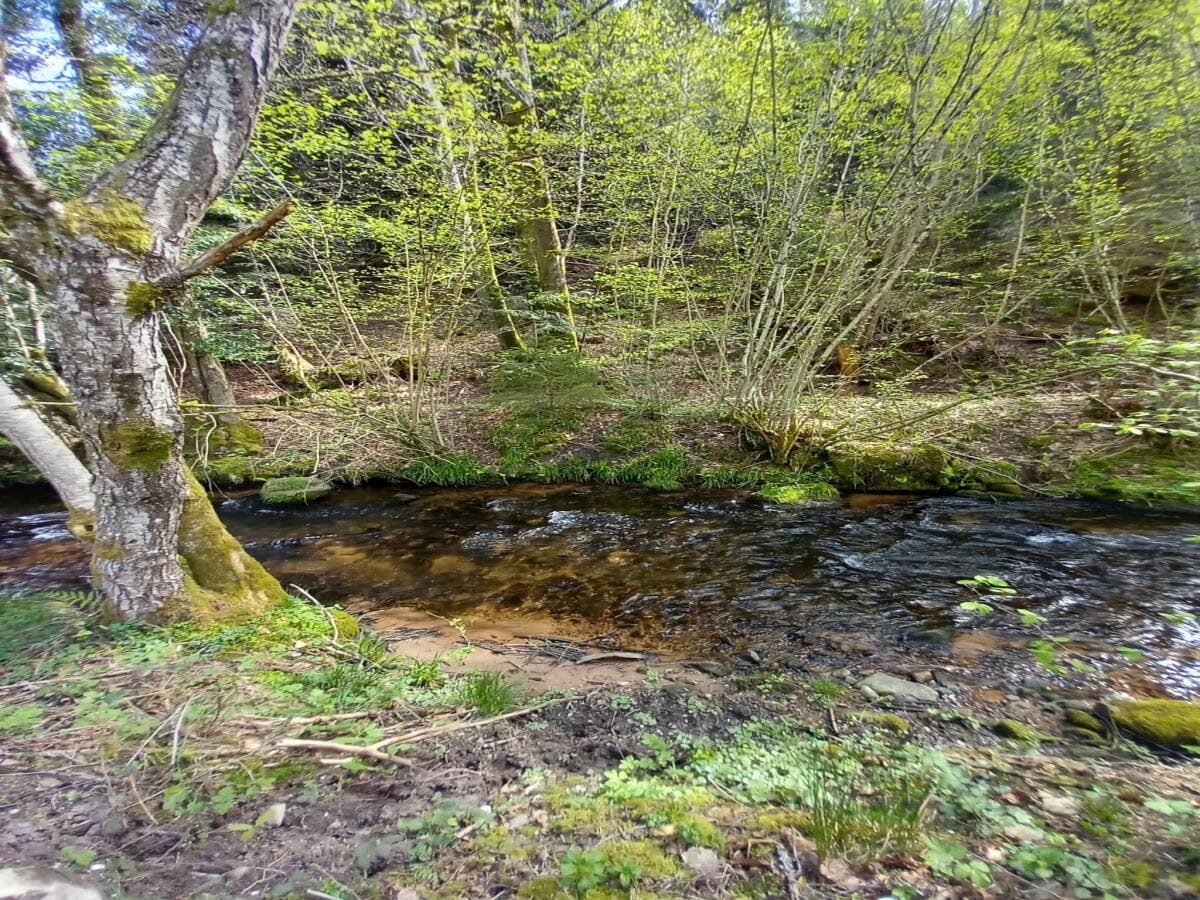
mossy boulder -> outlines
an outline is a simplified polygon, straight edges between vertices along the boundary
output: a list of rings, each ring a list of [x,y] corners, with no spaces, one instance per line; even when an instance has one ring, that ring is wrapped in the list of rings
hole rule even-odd
[[[1081,458],[1074,467],[1069,481],[1051,486],[1055,493],[1089,498],[1149,504],[1159,506],[1190,508],[1200,507],[1200,453],[1193,449],[1167,452],[1144,446],[1118,454],[1100,454]]]
[[[1200,702],[1177,700],[1133,700],[1110,702],[1108,709],[1113,721],[1119,728],[1150,744],[1171,749],[1200,746]]]
[[[1021,481],[1021,469],[1013,463],[1002,460],[981,460],[972,464],[957,478],[957,485],[961,490],[975,491],[990,494],[1020,495],[1026,493]]]
[[[281,504],[309,503],[323,497],[332,491],[332,486],[326,481],[315,476],[288,476],[269,479],[260,487],[260,496],[266,503]]]
[[[1042,733],[1033,727],[1014,719],[1002,719],[993,726],[995,733],[1004,738],[1031,743],[1036,743],[1054,739]]]
[[[1099,718],[1084,710],[1080,709],[1068,708],[1064,714],[1068,723],[1077,728],[1097,733],[1103,733],[1104,727]]]
[[[829,451],[829,461],[835,486],[844,490],[895,492],[900,491],[932,492],[943,489],[946,485],[947,456],[944,450],[935,444],[927,443],[908,445],[884,442],[860,442],[837,446]]]
[[[754,496],[771,503],[790,505],[823,505],[837,502],[841,498],[837,487],[826,482],[810,482],[795,484],[766,484]]]

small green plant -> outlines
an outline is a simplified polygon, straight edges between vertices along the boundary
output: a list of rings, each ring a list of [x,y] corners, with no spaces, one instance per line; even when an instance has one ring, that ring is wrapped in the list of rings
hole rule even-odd
[[[990,867],[986,861],[971,857],[967,847],[957,843],[930,836],[925,838],[927,847],[923,860],[934,873],[955,881],[966,882],[980,888],[989,887],[992,883]]]
[[[837,679],[819,677],[811,680],[808,686],[813,702],[824,708],[831,708],[846,695],[847,688],[845,684]]]
[[[483,716],[492,716],[508,711],[516,706],[519,698],[516,688],[513,684],[505,680],[500,674],[492,672],[473,674],[466,679],[461,690],[462,701]]]
[[[96,858],[97,854],[95,850],[88,848],[78,848],[67,846],[60,850],[60,858],[69,865],[77,869],[83,870],[87,869]]]
[[[630,694],[618,693],[611,696],[609,702],[612,709],[619,712],[632,710],[636,705],[636,698]]]
[[[572,849],[565,852],[560,861],[559,870],[559,882],[563,889],[580,896],[604,884],[610,875],[604,852],[595,849],[589,850]]]
[[[414,687],[434,687],[442,684],[446,677],[439,659],[435,658],[430,660],[410,660],[404,675],[405,682]]]
[[[43,709],[41,705],[36,703],[28,703],[14,704],[0,703],[0,734],[20,734],[35,730],[41,726],[43,714]]]

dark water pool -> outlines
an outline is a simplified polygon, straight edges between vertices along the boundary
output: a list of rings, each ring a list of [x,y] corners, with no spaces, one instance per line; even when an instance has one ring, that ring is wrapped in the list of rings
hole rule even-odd
[[[568,487],[500,487],[426,493],[411,501],[389,489],[345,490],[309,507],[267,507],[253,495],[225,499],[218,510],[231,529],[281,580],[302,585],[323,599],[360,598],[373,604],[417,606],[448,617],[471,612],[534,611],[564,620],[600,620],[640,637],[716,648],[723,640],[766,637],[784,642],[811,631],[863,632],[883,639],[934,640],[979,626],[979,618],[957,607],[970,596],[955,581],[982,573],[1001,575],[1019,591],[1020,603],[1046,616],[1050,632],[1089,639],[1095,649],[1127,644],[1148,650],[1158,680],[1182,696],[1200,692],[1200,625],[1167,621],[1160,614],[1200,612],[1200,545],[1185,539],[1200,532],[1200,518],[1066,501],[992,501],[960,498],[855,498],[846,506],[810,509],[775,508],[735,494],[664,495],[624,488]],[[9,501],[0,507],[0,583],[15,587],[79,584],[87,574],[83,556],[65,532],[63,516],[50,506]]]

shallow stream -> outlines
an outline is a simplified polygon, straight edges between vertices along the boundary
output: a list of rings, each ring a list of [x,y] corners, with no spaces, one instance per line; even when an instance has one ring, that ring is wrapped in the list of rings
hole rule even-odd
[[[404,495],[386,488],[344,490],[308,507],[269,507],[252,494],[223,499],[218,510],[233,532],[284,582],[299,584],[323,600],[358,599],[373,607],[408,606],[445,616],[549,617],[564,629],[612,629],[630,646],[681,647],[686,653],[734,657],[753,647],[794,657],[818,654],[828,635],[847,635],[893,647],[937,648],[984,629],[1004,632],[1005,618],[996,613],[986,622],[958,606],[972,595],[956,581],[983,573],[1002,576],[1019,591],[1019,604],[1046,616],[1048,633],[1072,636],[1088,653],[1115,661],[1117,645],[1144,649],[1153,681],[1180,697],[1200,694],[1200,624],[1164,620],[1162,613],[1200,612],[1200,544],[1185,540],[1200,533],[1200,518],[1080,502],[857,496],[841,507],[777,508],[734,493],[658,494],[630,488],[517,486]],[[65,532],[64,517],[49,500],[9,494],[0,506],[0,584],[10,587],[84,586],[87,570],[85,557]]]

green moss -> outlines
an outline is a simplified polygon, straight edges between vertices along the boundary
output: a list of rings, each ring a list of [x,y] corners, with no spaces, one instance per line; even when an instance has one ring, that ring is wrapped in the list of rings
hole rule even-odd
[[[202,486],[185,466],[189,491],[180,521],[179,534],[179,550],[185,569],[185,585],[183,591],[157,611],[156,616],[162,621],[172,622],[190,620],[202,623],[242,621],[280,604],[287,597],[280,583],[245,551],[220,522]]]
[[[1121,860],[1113,863],[1112,872],[1114,878],[1122,884],[1132,888],[1147,890],[1153,887],[1158,881],[1162,871],[1160,866],[1147,860]]]
[[[141,205],[130,199],[114,192],[107,192],[98,198],[90,200],[83,197],[77,197],[67,202],[64,207],[66,228],[72,234],[78,236],[91,235],[111,245],[138,256],[146,254],[152,246],[152,236]]]
[[[150,313],[158,307],[163,295],[163,288],[157,285],[143,282],[132,282],[126,286],[125,297],[125,307],[128,314],[135,317]]]
[[[231,455],[215,457],[211,453],[205,457],[201,473],[204,479],[210,483],[234,486],[267,479],[311,472],[317,460],[312,456],[290,454],[261,458],[250,456]]]
[[[882,442],[862,442],[834,447],[829,453],[829,462],[832,470],[834,483],[841,489],[873,491],[936,491],[945,487],[947,459],[945,452],[935,444],[904,445]]]
[[[959,489],[980,491],[985,493],[1018,494],[1024,493],[1024,488],[1021,483],[1021,470],[1016,464],[1002,460],[974,460],[956,477],[950,476],[951,482],[956,482]]]
[[[265,482],[260,489],[260,496],[266,503],[285,504],[307,503],[321,498],[331,492],[332,486],[325,480],[312,476],[287,476],[278,478],[273,478]]]
[[[755,496],[773,503],[796,505],[808,505],[825,504],[838,500],[840,496],[838,489],[825,481],[793,484],[768,484],[756,492]]]
[[[1070,724],[1078,728],[1098,733],[1102,733],[1105,729],[1101,721],[1091,714],[1084,710],[1076,709],[1067,709],[1065,712],[1065,718]]]
[[[633,861],[638,867],[647,877],[666,877],[676,874],[680,868],[679,862],[667,854],[656,844],[650,841],[623,840],[606,842],[599,847],[604,853],[606,861],[613,866],[618,866],[624,861]]]
[[[1200,746],[1200,702],[1177,700],[1139,700],[1135,701],[1114,701],[1109,705],[1113,720],[1120,728],[1153,745],[1174,749],[1179,749],[1188,746]]]
[[[876,725],[900,734],[908,733],[910,727],[908,722],[898,714],[883,711],[865,710],[855,714],[854,718],[858,721],[871,725]]]
[[[1049,736],[1026,724],[1013,719],[1002,719],[993,725],[993,730],[1002,737],[1010,739],[1033,743],[1051,740]]]
[[[361,627],[356,619],[346,611],[338,609],[329,610],[329,615],[333,622],[337,638],[342,639],[351,639],[358,636],[361,632]]]
[[[90,511],[71,508],[68,513],[67,526],[68,532],[80,540],[90,540],[95,531],[96,521],[95,514]]]
[[[1101,499],[1140,503],[1177,505],[1200,508],[1200,453],[1194,450],[1175,453],[1163,453],[1150,448],[1138,448],[1114,455],[1104,454],[1083,458],[1076,463],[1069,480],[1051,488],[1057,493]]]
[[[161,468],[169,459],[175,444],[175,435],[149,420],[125,422],[101,427],[101,448],[106,457],[124,468],[150,472]]]
[[[551,877],[542,877],[524,883],[517,889],[517,897],[523,900],[568,900],[572,896],[562,889],[556,880]]]

